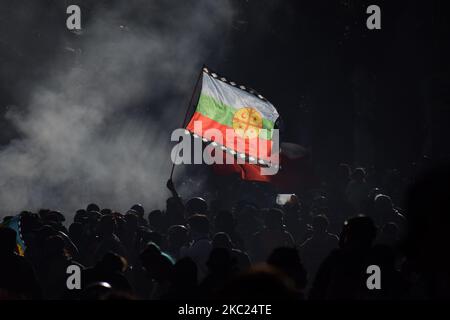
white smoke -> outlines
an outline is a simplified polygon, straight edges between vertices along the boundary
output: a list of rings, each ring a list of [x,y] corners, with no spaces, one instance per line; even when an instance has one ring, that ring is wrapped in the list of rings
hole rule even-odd
[[[207,56],[217,54],[231,22],[233,11],[228,1],[158,1],[132,0],[93,9],[74,49],[68,45],[65,53],[54,57],[46,67],[46,76],[38,82],[33,82],[28,89],[28,107],[9,111],[6,116],[20,132],[20,138],[14,140],[0,151],[0,206],[3,214],[11,214],[23,210],[36,210],[40,208],[60,209],[68,214],[92,201],[103,207],[125,210],[135,203],[143,203],[147,211],[155,207],[162,207],[168,195],[164,186],[170,172],[170,132],[180,125],[199,69]],[[74,52],[76,58],[66,53]]]

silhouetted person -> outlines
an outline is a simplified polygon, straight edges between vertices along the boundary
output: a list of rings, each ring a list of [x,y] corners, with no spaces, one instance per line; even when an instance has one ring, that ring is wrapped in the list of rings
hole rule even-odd
[[[16,252],[16,232],[10,228],[0,227],[0,297],[4,299],[37,299],[41,298],[41,291],[32,267],[24,257],[19,256]]]
[[[203,215],[207,215],[208,211],[208,207],[206,201],[202,198],[198,197],[194,197],[187,201],[186,206],[186,211],[188,215],[188,217],[193,215],[196,214]]]
[[[236,248],[235,247],[227,233],[221,232],[215,234],[213,238],[212,243],[213,248],[222,248],[227,249],[236,263],[236,267],[241,271],[246,269],[250,267],[250,260],[248,255],[244,252]]]
[[[329,197],[330,206],[333,212],[333,218],[330,222],[330,229],[336,232],[340,231],[342,225],[347,218],[356,214],[357,213],[355,209],[349,201],[346,194],[346,190],[351,178],[351,169],[349,165],[344,163],[340,163],[337,167],[333,177],[331,178],[328,195]]]
[[[244,246],[246,250],[249,250],[252,244],[253,236],[256,232],[260,230],[261,224],[259,217],[259,211],[255,206],[248,204],[241,206],[241,208],[236,208],[235,219],[236,217],[237,223],[236,230],[242,238],[244,242]]]
[[[117,221],[123,221],[119,228],[119,222],[118,225],[118,234],[119,238],[126,250],[127,256],[126,258],[131,265],[135,264],[137,259],[140,252],[140,239],[139,224],[137,215],[129,211],[124,217],[125,218]]]
[[[127,256],[125,248],[116,234],[116,222],[112,216],[103,216],[99,222],[97,229],[98,240],[98,244],[95,250],[94,257],[95,261],[101,260],[104,255],[108,252],[112,252],[124,257]]]
[[[347,198],[349,202],[350,202],[357,213],[361,213],[363,208],[363,204],[369,192],[369,187],[365,179],[366,174],[364,168],[356,168],[351,176],[351,180],[348,184],[346,191]]]
[[[147,229],[143,230],[141,230],[142,244],[143,242],[144,246],[150,242],[152,242],[161,247],[165,244],[163,235],[156,231],[151,231]]]
[[[169,289],[172,284],[173,278],[174,261],[168,256],[160,251],[159,247],[152,243],[150,243],[139,256],[142,262],[142,265],[146,271],[148,277],[154,281],[154,285],[150,297],[152,299],[157,299],[167,294]]]
[[[253,235],[251,255],[252,261],[257,262],[266,261],[271,252],[278,247],[293,247],[295,243],[290,233],[286,231],[285,226],[283,223],[283,212],[278,209],[270,209],[265,212],[264,219],[264,229],[258,232]]]
[[[73,242],[77,247],[80,250],[84,249],[83,248],[83,238],[82,240],[83,232],[83,224],[78,222],[73,222],[69,227],[69,233],[68,235]]]
[[[100,212],[100,208],[97,204],[93,203],[89,204],[86,208],[86,211],[89,212]]]
[[[185,226],[181,225],[173,225],[168,229],[167,238],[167,252],[177,261],[180,257],[180,252],[183,247],[189,247],[189,239],[188,230]]]
[[[297,196],[293,195],[290,200],[283,206],[283,210],[285,213],[284,219],[286,224],[287,230],[292,236],[295,242],[302,242],[307,232],[307,226],[306,221],[303,220],[301,216],[302,212],[302,206]]]
[[[165,234],[167,230],[167,228],[165,218],[163,212],[160,210],[152,210],[148,215],[148,224],[151,229],[161,234]]]
[[[129,210],[135,212],[137,217],[138,217],[138,224],[141,226],[147,226],[148,224],[148,223],[144,216],[145,212],[144,207],[141,205],[143,204],[134,204]]]
[[[407,199],[406,214],[408,229],[404,247],[407,258],[404,268],[405,273],[409,275],[412,283],[411,298],[430,299],[450,299],[450,256],[448,244],[448,232],[450,228],[450,190],[449,186],[450,176],[450,166],[447,164],[428,171],[420,177],[409,190]]]
[[[68,276],[67,269],[70,265],[76,265],[82,268],[84,267],[74,260],[68,255],[63,238],[58,235],[54,235],[45,239],[42,254],[42,259],[38,268],[38,277],[43,289],[44,297],[48,299],[60,299],[68,292],[66,281]]]
[[[206,262],[208,258],[211,251],[212,247],[209,234],[209,221],[207,217],[203,215],[192,215],[188,220],[188,224],[190,232],[191,243],[190,243],[189,247],[183,248],[180,253],[181,257],[187,256],[191,258],[197,264],[199,275],[199,279],[202,280],[207,273],[207,269]]]
[[[396,300],[406,298],[409,287],[407,280],[397,268],[396,265],[396,253],[390,246],[377,244],[373,247],[368,258],[368,265],[375,265],[379,267],[381,272],[381,290],[374,290],[366,291],[364,296],[358,298],[365,299]]]
[[[124,273],[127,268],[127,264],[126,260],[122,257],[114,253],[108,252],[102,258],[94,267],[86,269],[82,273],[82,287],[85,288],[93,284],[100,282],[105,282],[109,284],[111,288],[117,291],[123,292],[132,293],[132,289],[127,279],[125,278]]]
[[[236,230],[236,225],[237,223],[232,213],[224,210],[220,210],[217,214],[215,218],[214,225],[214,229],[216,233],[220,232],[224,232],[228,235],[235,246],[240,249],[245,249],[244,242],[242,238]]]
[[[399,243],[401,238],[399,229],[396,223],[392,222],[389,222],[381,227],[380,231],[376,240],[377,245],[378,244],[382,244],[391,246],[396,247]]]
[[[197,267],[196,263],[189,257],[181,258],[175,265],[174,264],[172,281],[169,288],[167,293],[162,296],[161,299],[166,300],[191,300],[199,298]]]
[[[308,276],[310,283],[314,278],[317,270],[320,264],[331,251],[333,249],[338,247],[339,238],[335,235],[328,232],[329,219],[324,215],[318,215],[313,217],[312,226],[312,235],[305,242],[300,245],[301,254],[305,262],[305,266],[308,272]]]
[[[386,224],[391,222],[395,223],[399,230],[399,236],[403,236],[405,231],[405,218],[399,211],[394,208],[392,201],[390,197],[383,194],[378,194],[374,199],[373,218],[376,223],[378,227],[382,227]]]
[[[367,276],[366,272],[367,268],[370,264],[368,258],[371,253],[372,244],[376,236],[376,228],[373,222],[369,217],[363,216],[359,216],[348,219],[344,225],[339,242],[340,247],[332,251],[328,257],[323,261],[319,268],[310,291],[309,299],[359,299],[366,296],[368,291],[366,284]]]
[[[208,268],[208,273],[204,280],[201,283],[199,289],[203,299],[215,298],[220,290],[222,290],[225,285],[228,281],[232,274],[236,272],[237,270],[235,261],[232,257],[229,250],[222,248],[216,248],[212,250],[210,255],[206,264]]]
[[[288,247],[279,247],[274,250],[269,257],[267,261],[268,264],[276,268],[277,268],[292,280],[295,288],[298,292],[299,298],[304,298],[303,290],[305,289],[307,280],[307,274],[305,269],[301,261],[300,256],[296,248]]]

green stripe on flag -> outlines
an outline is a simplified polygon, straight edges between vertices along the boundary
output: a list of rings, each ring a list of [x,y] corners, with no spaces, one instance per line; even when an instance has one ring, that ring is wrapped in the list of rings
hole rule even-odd
[[[196,111],[209,118],[221,124],[232,128],[233,124],[232,120],[237,109],[226,105],[207,95],[201,93],[199,100]],[[260,131],[259,137],[263,139],[270,140],[272,137],[272,130],[274,127],[274,123],[267,119],[263,118],[262,122],[263,129],[266,129],[266,132]]]

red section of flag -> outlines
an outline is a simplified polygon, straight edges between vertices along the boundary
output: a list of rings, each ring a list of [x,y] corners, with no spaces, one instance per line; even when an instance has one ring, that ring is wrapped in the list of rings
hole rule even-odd
[[[221,175],[230,175],[235,174],[239,175],[242,180],[257,181],[262,182],[266,182],[270,183],[272,176],[265,175],[261,175],[261,167],[255,164],[246,163],[244,164],[236,164],[238,163],[226,164],[225,161],[225,153],[223,153],[224,157],[223,164],[213,164],[213,170],[216,174]],[[236,159],[233,161],[236,162]]]
[[[254,157],[258,159],[269,160],[270,158],[272,147],[272,141],[263,139],[261,138],[245,139],[233,134],[233,138],[227,138],[227,129],[232,132],[234,132],[233,128],[224,125],[205,116],[198,112],[195,112],[186,129],[193,133],[194,133],[211,141],[215,141],[220,144],[235,151],[244,152],[246,155]],[[219,141],[216,137],[212,137],[205,135],[205,131],[209,129],[215,129],[219,131],[225,141]],[[194,124],[197,120],[201,124],[201,128],[195,126]]]
[[[213,169],[216,174],[225,175],[238,174],[244,180],[264,182],[274,184],[280,191],[295,192],[301,189],[314,187],[318,186],[319,182],[313,171],[307,151],[302,147],[296,144],[288,143],[283,143],[281,146],[280,160],[281,168],[276,175],[261,175],[261,167],[255,164],[246,163],[244,164],[214,164]]]

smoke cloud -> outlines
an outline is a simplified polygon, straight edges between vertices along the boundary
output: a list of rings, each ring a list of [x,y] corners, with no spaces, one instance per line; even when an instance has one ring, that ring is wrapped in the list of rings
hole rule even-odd
[[[129,0],[125,1],[99,1],[86,10],[82,7],[82,32],[75,34],[63,29],[65,24],[65,9],[60,10],[59,32],[54,32],[55,39],[47,40],[46,45],[58,47],[43,65],[30,65],[40,71],[37,77],[28,82],[17,75],[19,84],[10,87],[14,96],[27,105],[9,109],[4,116],[20,135],[0,150],[0,204],[3,215],[42,208],[59,209],[68,214],[90,202],[96,202],[101,206],[123,211],[135,203],[143,203],[147,210],[163,206],[168,194],[164,186],[170,172],[171,131],[180,125],[199,69],[210,57],[219,57],[233,16],[232,7],[228,1],[161,1]],[[37,16],[20,16],[30,27],[39,22]]]

